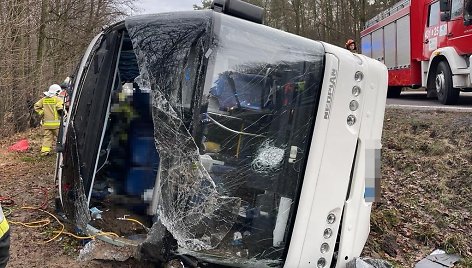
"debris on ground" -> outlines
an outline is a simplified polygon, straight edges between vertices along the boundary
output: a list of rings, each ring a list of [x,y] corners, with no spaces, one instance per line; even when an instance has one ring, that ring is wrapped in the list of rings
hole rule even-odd
[[[367,258],[356,258],[346,264],[346,268],[393,268],[393,266],[388,262],[384,260],[375,259]]]
[[[10,151],[24,152],[28,150],[29,148],[29,143],[27,139],[22,139],[11,146],[7,149]]]
[[[102,217],[101,213],[102,213],[104,212],[95,207],[94,207],[90,209],[91,217],[93,219],[102,219]]]
[[[462,259],[455,264],[454,268],[472,268],[472,240],[469,236],[472,232],[472,155],[472,117],[470,113],[435,111],[421,111],[394,109],[386,109],[382,143],[382,199],[373,205],[371,217],[371,231],[362,255],[387,260],[396,267],[412,267],[436,248],[441,248],[448,253],[460,255]]]
[[[78,261],[85,262],[93,260],[105,260],[123,262],[135,256],[137,252],[130,247],[124,247],[115,246],[111,244],[104,242],[100,240],[92,240],[86,244],[79,252]]]
[[[392,109],[387,109],[383,135],[382,168],[383,177],[381,202],[375,203],[372,210],[370,235],[362,255],[378,259],[385,259],[395,267],[413,267],[435,248],[443,248],[447,253],[459,255],[462,259],[454,263],[454,268],[463,268],[472,267],[472,196],[472,134],[472,116],[468,113],[411,111]],[[45,203],[47,211],[54,212],[54,178],[55,156],[39,157],[39,151],[41,144],[41,130],[37,128],[6,138],[0,139],[0,196],[11,198],[15,202],[12,206],[4,207],[7,218],[13,221],[31,221],[43,218],[45,213],[37,211],[20,211],[15,208],[27,205],[38,207]],[[92,260],[88,262],[78,261],[79,252],[86,244],[79,240],[68,236],[63,236],[49,243],[38,246],[41,241],[51,237],[51,231],[38,228],[27,228],[17,225],[11,225],[11,239],[12,243],[9,267],[66,267],[70,268],[121,267],[154,267],[151,263],[147,263],[131,258],[123,262],[108,260]],[[30,149],[20,154],[9,151],[8,147],[26,137],[29,143]],[[113,221],[129,227],[125,230],[117,230],[121,233],[128,233],[128,229],[134,232],[144,229],[138,224],[126,221]],[[110,218],[124,217],[122,210],[111,213]],[[47,189],[50,193],[46,196],[41,189]],[[109,212],[103,211],[102,217],[106,217]],[[149,252],[156,252],[152,247]]]
[[[415,268],[438,268],[453,267],[455,263],[459,261],[461,257],[455,254],[447,254],[445,251],[441,250],[435,250],[429,255],[423,259],[415,265]]]

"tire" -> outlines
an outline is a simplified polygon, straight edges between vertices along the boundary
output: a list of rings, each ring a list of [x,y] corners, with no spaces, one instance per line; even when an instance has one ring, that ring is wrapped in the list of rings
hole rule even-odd
[[[435,77],[434,84],[439,102],[446,105],[452,105],[457,104],[459,96],[460,91],[453,88],[452,73],[450,69],[449,64],[445,61],[441,61],[438,65]]]
[[[399,98],[401,94],[402,88],[403,87],[399,87],[397,86],[395,87],[389,87],[387,93],[387,98]]]

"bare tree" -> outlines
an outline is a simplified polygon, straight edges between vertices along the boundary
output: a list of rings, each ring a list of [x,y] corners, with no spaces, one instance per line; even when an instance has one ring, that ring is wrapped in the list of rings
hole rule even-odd
[[[265,11],[264,23],[272,27],[276,28],[309,38],[324,41],[343,46],[347,39],[354,39],[359,40],[361,31],[367,20],[379,12],[394,4],[398,0],[292,0],[244,0],[244,1],[263,7]],[[195,6],[195,8],[206,8],[210,6],[212,0],[202,0],[202,6]]]
[[[96,34],[105,26],[115,22],[125,15],[125,11],[133,10],[133,0],[1,0],[0,5],[0,125],[0,136],[10,135],[15,132],[23,130],[29,126],[29,122],[32,115],[32,104],[41,97],[41,92],[46,91],[48,86],[53,83],[59,83],[72,71],[90,40]]]

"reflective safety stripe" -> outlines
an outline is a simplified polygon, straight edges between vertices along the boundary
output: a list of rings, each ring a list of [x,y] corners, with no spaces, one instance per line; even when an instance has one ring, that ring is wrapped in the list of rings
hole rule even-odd
[[[43,126],[52,127],[60,126],[60,121],[58,120],[53,120],[51,121],[44,121]]]
[[[43,105],[55,105],[56,103],[56,102],[55,98],[44,98],[43,103]]]
[[[1,239],[8,230],[9,230],[9,226],[7,221],[5,218],[0,224],[0,237]]]
[[[41,152],[50,152],[51,151],[51,147],[42,146],[41,148]]]
[[[0,215],[1,213],[0,220],[0,237],[1,239],[8,230],[9,230],[9,226],[7,221],[4,216],[3,213],[0,208]]]

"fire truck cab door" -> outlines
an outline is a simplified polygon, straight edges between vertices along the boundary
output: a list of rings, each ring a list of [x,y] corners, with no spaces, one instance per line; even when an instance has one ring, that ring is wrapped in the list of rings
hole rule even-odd
[[[443,47],[447,45],[447,22],[442,22],[440,19],[440,5],[438,0],[429,4],[425,5],[425,11],[426,17],[424,21],[425,28],[424,32],[423,41],[423,60],[429,60],[433,52],[440,47]]]
[[[451,5],[451,19],[448,23],[448,32],[447,36],[448,40],[448,46],[452,47],[456,50],[459,55],[467,54],[471,54],[472,50],[470,43],[472,39],[472,27],[471,23],[472,17],[472,10],[466,10],[472,6],[472,0],[452,0]]]

